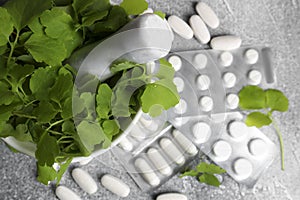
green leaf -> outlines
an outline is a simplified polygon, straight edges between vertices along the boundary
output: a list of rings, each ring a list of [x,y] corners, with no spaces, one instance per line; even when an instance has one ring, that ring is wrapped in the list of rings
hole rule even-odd
[[[119,5],[125,10],[128,15],[138,15],[142,13],[148,8],[148,3],[144,0],[123,0],[123,2]]]
[[[10,14],[11,15],[14,22],[14,24],[15,28],[19,31],[31,22],[34,18],[38,16],[44,11],[50,8],[51,8],[52,2],[51,0],[35,0],[34,3],[30,0],[9,0],[4,6]]]
[[[0,100],[0,105],[9,105],[13,102],[15,98],[18,98],[11,90],[9,85],[4,82],[0,82],[0,95],[1,93]]]
[[[107,119],[109,118],[109,114],[111,110],[111,106],[112,92],[111,88],[106,84],[101,84],[98,89],[98,94],[96,95],[96,99],[97,105],[96,110],[99,117],[103,119]]]
[[[37,120],[41,123],[48,123],[56,116],[58,112],[53,106],[50,102],[46,101],[41,101],[38,107],[34,109],[33,113],[37,118]]]
[[[10,15],[5,8],[1,7],[0,8],[0,20],[2,23],[1,22],[0,35],[0,46],[6,45],[9,40],[9,37],[13,31],[13,23]]]
[[[215,164],[210,164],[203,162],[201,162],[196,168],[197,172],[200,173],[218,174],[222,174],[226,172],[227,171],[223,169],[218,166],[214,165]]]
[[[69,120],[65,121],[62,125],[62,132],[64,133],[71,134],[69,133],[73,134],[77,131],[75,131],[75,126],[73,121]]]
[[[109,13],[109,11],[107,10],[103,10],[105,11],[96,12],[89,15],[84,16],[82,19],[82,25],[85,26],[89,26],[93,25],[96,21],[103,20]]]
[[[36,173],[38,173],[37,180],[45,185],[48,185],[49,181],[53,181],[55,180],[57,176],[57,172],[56,171],[52,166],[42,165],[37,164],[37,168],[38,172]]]
[[[240,108],[246,110],[257,109],[261,109],[266,108],[265,94],[264,90],[257,86],[246,86],[242,88],[242,89],[239,93],[239,104]]]
[[[87,117],[84,119],[90,120],[94,120],[95,116],[94,118],[95,110],[95,94],[93,94],[89,92],[85,92],[81,94],[80,97],[83,100],[85,109],[87,113]]]
[[[55,82],[55,83],[49,91],[49,93],[50,99],[60,104],[62,100],[68,97],[71,97],[73,88],[73,77],[71,73],[63,75],[63,74],[58,76]]]
[[[60,151],[57,142],[56,138],[49,135],[49,133],[45,132],[44,132],[40,139],[40,140],[37,144],[37,149],[35,155],[38,161],[38,164],[42,166],[46,165],[50,167],[54,164],[55,160],[55,159],[59,154]]]
[[[182,178],[187,176],[196,177],[200,174],[196,171],[194,170],[190,170],[185,172],[178,177]]]
[[[162,18],[163,19],[165,19],[166,15],[164,12],[160,11],[155,11],[154,14],[155,14]]]
[[[56,186],[58,186],[58,183],[59,185],[61,179],[66,171],[70,165],[72,161],[72,158],[68,158],[65,162],[60,164],[60,168],[58,172],[57,173],[57,179]]]
[[[266,103],[268,107],[272,109],[272,111],[278,111],[283,112],[287,111],[289,106],[289,102],[287,98],[281,91],[273,89],[269,89],[265,91],[266,95]]]
[[[62,42],[58,40],[50,38],[44,35],[40,34],[32,34],[30,38],[26,41],[25,46],[26,48],[37,62],[44,62],[52,66],[57,66],[61,65],[61,63],[67,56],[67,50]]]
[[[130,69],[135,67],[136,65],[137,67],[137,64],[133,62],[129,61],[125,61],[121,60],[123,61],[118,61],[113,63],[110,67],[110,69],[112,73],[116,73],[121,71]]]
[[[103,130],[107,137],[111,138],[116,135],[120,133],[120,127],[119,123],[115,120],[105,120],[102,124],[102,126]]]
[[[32,32],[37,34],[42,35],[44,34],[44,28],[40,21],[40,18],[38,17],[34,18],[28,25],[28,26]]]
[[[219,181],[214,175],[210,174],[207,174],[206,173],[202,174],[199,178],[199,181],[202,183],[204,183],[212,186],[219,187],[221,183]]]
[[[27,77],[29,77],[34,71],[35,70],[33,65],[31,65],[25,64],[24,66],[15,64],[16,65],[13,65],[9,66],[8,74],[13,81],[14,82],[19,85],[23,84],[23,83]]]
[[[245,122],[247,126],[257,126],[255,127],[259,128],[263,126],[270,125],[272,123],[272,119],[267,115],[260,112],[253,112],[249,114],[246,118]]]

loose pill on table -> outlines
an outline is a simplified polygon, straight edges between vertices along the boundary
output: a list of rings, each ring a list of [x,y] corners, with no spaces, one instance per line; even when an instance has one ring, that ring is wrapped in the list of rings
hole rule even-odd
[[[198,152],[198,151],[195,145],[178,130],[173,130],[172,134],[174,138],[184,151],[193,156],[197,154]]]
[[[249,142],[248,147],[251,154],[255,156],[261,156],[265,155],[268,149],[266,148],[266,144],[262,139],[256,138],[257,139],[253,139]]]
[[[208,60],[207,61],[207,56],[203,54],[200,53],[195,55],[193,60],[194,64],[197,69],[204,69],[206,67]]]
[[[247,63],[251,64],[255,64],[258,60],[259,58],[259,54],[257,50],[253,49],[248,49],[245,53],[245,58]]]
[[[75,192],[64,186],[58,186],[55,191],[56,196],[61,200],[81,200],[81,199]]]
[[[132,141],[131,143],[127,137],[124,137],[120,142],[119,144],[123,150],[128,151],[126,152],[132,151],[133,147]]]
[[[184,114],[187,110],[187,104],[185,100],[184,99],[180,99],[178,104],[174,107],[174,112],[178,114]]]
[[[213,146],[213,152],[216,157],[216,159],[220,161],[224,161],[228,159],[230,156],[232,152],[232,149],[229,143],[225,141],[221,140],[217,141]]]
[[[183,79],[179,77],[175,77],[173,80],[173,83],[176,85],[177,89],[177,90],[179,93],[183,91],[185,86],[184,80]]]
[[[221,66],[222,65],[225,67],[227,67],[231,65],[233,61],[233,56],[231,52],[225,51],[226,52],[222,52],[219,59],[220,59]]]
[[[189,20],[190,25],[194,32],[194,35],[201,43],[206,44],[210,41],[210,33],[207,27],[201,18],[197,15],[193,15]]]
[[[197,87],[201,90],[207,90],[209,88],[210,84],[210,78],[206,75],[201,75],[197,77]]]
[[[170,62],[175,70],[175,71],[179,71],[180,70],[182,66],[182,62],[180,57],[174,55],[172,56],[171,56],[168,58],[168,62]]]
[[[229,35],[227,36],[221,36],[215,37],[211,40],[210,44],[212,48],[216,50],[220,50],[227,51],[236,49],[240,47],[242,42],[241,38],[234,36]]]
[[[257,70],[251,70],[248,74],[249,83],[253,85],[257,85],[261,83],[262,79],[262,75],[261,72],[260,72]]]
[[[87,172],[80,168],[76,168],[72,170],[72,176],[75,181],[81,188],[81,189],[90,194],[97,192],[98,188],[97,184],[91,176]]]
[[[213,108],[213,101],[211,97],[207,96],[204,96],[200,98],[199,104],[202,110],[206,112],[208,112],[212,110]]]
[[[184,21],[180,18],[177,16],[173,15],[168,18],[168,22],[170,26],[173,30],[176,33],[180,36],[186,39],[190,39],[193,38],[194,33],[190,26]]]
[[[242,158],[240,158],[236,160],[233,165],[233,169],[235,173],[241,177],[241,179],[243,179],[248,178],[251,174],[253,170],[253,167],[249,160]]]
[[[183,165],[185,161],[185,159],[183,153],[181,152],[180,151],[170,139],[164,138],[160,140],[160,146],[161,146],[163,150],[172,161],[179,165]]]
[[[161,154],[156,148],[151,148],[147,151],[147,155],[150,160],[159,172],[164,175],[168,176],[172,174],[172,170],[171,168],[165,159]]]
[[[231,109],[236,109],[238,107],[239,103],[239,99],[238,95],[234,94],[228,94],[226,97],[227,106]]]
[[[249,129],[245,123],[240,121],[233,121],[228,124],[228,129],[230,136],[232,136],[234,138],[241,138],[245,137],[248,133]]]
[[[178,193],[164,193],[166,194],[162,194],[158,196],[157,196],[156,200],[188,200],[188,199],[185,195]]]
[[[222,79],[223,77],[223,81],[224,85],[228,88],[232,88],[236,83],[236,79],[237,81],[236,75],[230,72],[226,72],[225,74],[224,72]]]
[[[196,10],[197,12],[206,24],[210,27],[214,29],[218,27],[220,23],[219,20],[219,19],[215,13],[210,6],[203,2],[199,2],[196,6]]]
[[[144,159],[140,158],[139,158],[135,160],[135,165],[138,170],[142,175],[146,182],[150,184],[152,186],[158,186],[160,184],[160,180],[159,178],[154,171],[150,166]]]
[[[197,122],[192,128],[193,135],[195,138],[195,142],[199,144],[204,143],[208,141],[211,135],[211,129],[210,127],[207,123],[203,122]]]
[[[108,174],[105,174],[101,179],[101,184],[108,190],[117,195],[121,197],[127,197],[129,195],[130,191],[130,189],[128,185],[123,182],[123,181],[118,178]]]

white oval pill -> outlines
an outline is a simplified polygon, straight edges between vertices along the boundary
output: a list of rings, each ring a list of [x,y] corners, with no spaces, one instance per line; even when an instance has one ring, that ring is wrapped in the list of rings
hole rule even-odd
[[[184,156],[171,140],[166,138],[164,138],[160,140],[160,145],[165,153],[166,153],[171,160],[172,161],[179,165],[183,165],[185,163],[185,159]]]
[[[248,133],[249,129],[244,122],[238,121],[233,121],[228,124],[228,129],[230,136],[232,136],[234,138],[241,138],[245,137]]]
[[[194,32],[194,35],[201,43],[206,44],[210,41],[210,33],[207,27],[201,18],[197,15],[193,15],[190,19],[189,22]]]
[[[247,63],[251,64],[255,64],[258,60],[259,58],[259,54],[257,50],[253,49],[248,49],[245,53],[245,58]]]
[[[118,178],[108,174],[105,174],[101,179],[101,184],[108,190],[117,195],[121,197],[127,197],[129,195],[130,191],[130,189],[128,185],[123,182],[123,181]]]
[[[220,58],[219,57],[221,64],[222,65],[225,67],[227,67],[231,65],[233,61],[233,56],[231,52],[225,51],[226,52],[221,53]]]
[[[184,21],[180,18],[174,15],[173,15],[168,18],[168,22],[170,26],[173,30],[176,33],[180,36],[186,39],[190,39],[193,38],[194,33],[190,26]]]
[[[61,200],[81,200],[81,199],[75,192],[64,186],[58,186],[55,191],[56,196]]]
[[[175,71],[179,71],[180,70],[182,66],[182,62],[180,57],[174,55],[168,58],[168,62],[170,62],[175,70]]]
[[[155,72],[155,68],[156,66],[155,62],[149,62],[145,64],[147,65],[146,66],[147,74],[153,74]]]
[[[178,130],[173,130],[173,134],[172,132],[174,138],[177,142],[182,148],[184,151],[193,156],[197,154],[198,152],[198,151],[195,145]]]
[[[157,197],[156,200],[188,200],[188,199],[185,195],[178,193],[164,193],[166,194],[162,194]]]
[[[207,96],[204,96],[200,98],[199,104],[202,110],[206,112],[208,112],[212,110],[213,108],[213,101],[211,97]]]
[[[261,156],[265,155],[268,149],[266,148],[266,144],[262,139],[256,138],[257,139],[253,139],[249,142],[248,147],[251,154],[255,156]]]
[[[146,138],[147,136],[144,130],[137,124],[134,126],[133,126],[130,132],[130,135],[139,141],[140,141]]]
[[[262,76],[261,72],[260,72],[256,70],[251,70],[248,74],[249,83],[253,85],[256,85],[260,84],[262,80]]]
[[[207,63],[208,59],[207,61],[207,56],[203,54],[200,53],[195,55],[193,60],[194,62],[195,67],[198,69],[204,69],[206,67]]]
[[[165,159],[158,150],[154,148],[151,148],[147,151],[147,155],[150,160],[159,172],[164,175],[168,176],[172,174],[172,170]]]
[[[239,103],[239,99],[238,95],[234,94],[228,94],[226,97],[227,106],[231,109],[236,109],[238,107]]]
[[[200,90],[207,90],[209,88],[210,84],[210,78],[206,75],[200,75],[199,77],[198,75],[197,81],[197,85]]]
[[[132,151],[133,147],[133,145],[129,140],[127,137],[124,137],[120,142],[119,144],[123,150],[128,151],[126,152]]]
[[[236,83],[237,78],[236,78],[235,74],[234,74],[230,72],[225,72],[227,73],[224,73],[223,77],[223,81],[224,85],[228,88],[232,88]]]
[[[220,50],[227,51],[236,49],[240,47],[242,42],[241,38],[234,36],[229,35],[227,36],[222,36],[214,37],[211,41],[211,47],[216,50]]]
[[[215,13],[210,6],[203,2],[199,2],[196,6],[196,10],[197,12],[201,17],[206,24],[210,27],[214,29],[218,27],[220,22],[219,23],[219,19]]]
[[[233,167],[235,173],[240,176],[240,179],[244,179],[249,177],[251,174],[253,170],[253,167],[251,163],[247,159],[241,158],[239,159],[238,159],[234,162]]]
[[[208,141],[211,135],[211,129],[209,125],[207,123],[203,122],[198,122],[193,126],[192,131],[195,138],[195,142],[199,144],[204,143]]]
[[[72,176],[75,181],[81,188],[81,189],[90,194],[97,192],[98,188],[97,184],[91,176],[85,171],[79,168],[76,168],[72,170]]]
[[[152,186],[158,186],[160,184],[160,180],[159,178],[150,166],[144,159],[140,158],[139,158],[135,160],[135,165],[145,180],[147,182]]]
[[[185,100],[184,99],[180,99],[179,102],[174,108],[175,113],[180,114],[184,114],[187,110],[187,104]]]
[[[183,91],[184,89],[185,84],[182,78],[178,77],[175,77],[173,80],[173,82],[176,86],[179,93]]]
[[[224,161],[228,159],[230,156],[232,152],[232,149],[229,143],[225,141],[221,140],[217,141],[213,146],[213,152],[216,157],[216,159],[220,161]]]

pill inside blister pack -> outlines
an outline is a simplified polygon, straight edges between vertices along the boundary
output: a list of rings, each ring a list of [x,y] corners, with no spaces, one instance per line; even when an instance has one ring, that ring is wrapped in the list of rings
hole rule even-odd
[[[218,119],[214,121],[215,117],[203,116],[189,118],[187,123],[176,128],[187,135],[185,136],[196,143],[195,144],[200,150],[202,152],[209,156],[215,163],[225,169],[230,176],[240,183],[249,187],[255,186],[254,185],[261,174],[273,161],[276,155],[276,151],[275,144],[269,139],[258,129],[254,127],[248,127],[243,121],[243,116],[239,112],[235,112],[229,113],[219,114]]]
[[[172,54],[167,57],[169,62],[173,65],[176,71],[174,81],[180,94],[182,99],[179,105],[168,112],[169,119],[173,119],[179,116],[183,117],[188,116],[210,115],[212,114],[230,112],[238,110],[239,99],[238,92],[246,85],[258,85],[264,88],[271,87],[275,82],[270,60],[270,49],[265,47],[244,47],[232,51],[202,50],[178,52]]]
[[[137,147],[130,150],[122,145],[115,147],[113,150],[114,155],[121,161],[124,167],[142,190],[148,191],[156,188],[168,180],[172,176],[178,172],[198,154],[198,150],[191,140],[190,140],[182,133],[178,130],[174,129],[172,125],[166,124],[159,134],[151,138],[154,139],[141,148],[134,144],[129,146]]]

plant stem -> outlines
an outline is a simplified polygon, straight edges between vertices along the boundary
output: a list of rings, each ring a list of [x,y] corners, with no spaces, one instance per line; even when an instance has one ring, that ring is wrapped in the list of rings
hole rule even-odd
[[[284,147],[282,135],[280,130],[275,120],[272,117],[272,121],[274,122],[272,122],[276,132],[277,133],[280,145],[281,157],[281,169],[284,170],[285,170],[284,157]]]
[[[8,65],[11,59],[16,45],[19,38],[19,31],[17,31],[15,39],[13,43],[9,42],[11,48],[7,62],[7,66]]]
[[[16,116],[30,119],[36,119],[36,117],[35,116],[27,115],[26,114],[13,112],[12,114]]]

